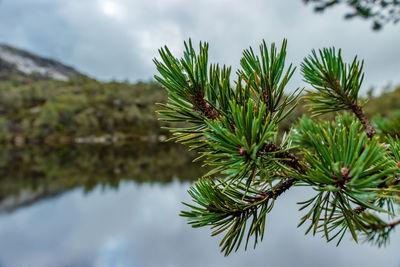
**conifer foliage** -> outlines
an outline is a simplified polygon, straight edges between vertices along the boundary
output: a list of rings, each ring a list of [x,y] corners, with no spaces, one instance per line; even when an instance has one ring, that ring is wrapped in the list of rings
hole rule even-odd
[[[287,86],[296,68],[290,64],[286,67],[287,40],[283,41],[279,49],[273,42],[269,47],[264,40],[257,54],[252,48],[244,50],[240,68],[236,73],[236,80],[232,83],[231,68],[208,63],[208,43],[200,43],[197,52],[190,40],[186,43],[183,58],[176,58],[166,46],[159,50],[160,59],[154,59],[159,75],[154,77],[168,90],[168,101],[159,112],[163,121],[182,122],[182,128],[172,128],[173,140],[189,145],[211,169],[190,188],[189,193],[193,200],[181,214],[194,227],[209,226],[212,230],[211,235],[222,235],[220,243],[221,251],[226,255],[237,250],[243,242],[246,249],[251,242],[255,246],[264,236],[270,211],[274,208],[279,208],[279,200],[288,189],[300,186],[310,186],[316,194],[310,199],[299,199],[299,209],[304,215],[298,225],[306,225],[306,233],[320,234],[328,241],[335,240],[338,245],[347,232],[357,242],[360,238],[381,245],[386,244],[390,233],[398,223],[395,219],[399,201],[400,141],[389,136],[377,136],[374,127],[364,114],[358,94],[363,80],[363,63],[356,58],[350,63],[343,62],[340,49],[337,54],[334,48],[313,51],[301,64],[301,71],[306,82],[315,89],[305,95],[315,116],[339,110],[334,121],[312,120],[304,117],[287,133],[278,136],[279,123],[294,109],[302,89]]]

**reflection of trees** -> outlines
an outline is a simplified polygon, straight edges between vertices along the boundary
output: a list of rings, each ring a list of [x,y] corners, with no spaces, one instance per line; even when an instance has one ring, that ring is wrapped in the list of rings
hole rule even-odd
[[[180,179],[189,181],[198,178],[205,171],[200,169],[200,164],[195,164],[191,162],[195,155],[187,153],[184,147],[173,144],[160,144],[156,145],[142,144],[127,144],[115,146],[98,145],[60,146],[55,147],[49,146],[40,147],[36,146],[24,147],[13,149],[2,147],[0,151],[0,210],[9,210],[24,204],[28,204],[77,187],[82,187],[88,192],[98,186],[105,187],[118,188],[121,181],[150,182],[169,182],[176,177]]]

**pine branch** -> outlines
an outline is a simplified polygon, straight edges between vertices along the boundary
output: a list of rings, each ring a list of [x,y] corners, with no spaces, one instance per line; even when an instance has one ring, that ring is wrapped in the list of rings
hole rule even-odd
[[[286,179],[285,179],[282,183],[273,189],[273,190],[271,189],[266,192],[262,193],[264,199],[275,199],[281,195],[283,193],[289,189],[294,185],[297,180],[296,178],[291,177]]]
[[[276,135],[274,122],[270,122],[270,115],[264,120],[263,115],[266,109],[266,105],[262,103],[257,111],[253,109],[253,101],[249,100],[248,104],[244,107],[238,106],[231,107],[234,112],[234,125],[236,130],[232,132],[226,125],[228,125],[227,117],[223,116],[217,121],[208,122],[208,126],[210,131],[204,134],[207,140],[205,141],[210,150],[203,154],[208,158],[207,164],[218,167],[205,175],[208,176],[213,175],[218,172],[221,173],[228,171],[230,174],[227,179],[241,179],[246,178],[248,186],[253,181],[255,176],[265,171],[271,173],[275,172],[279,169],[284,168],[290,178],[290,172],[304,172],[304,167],[299,159],[292,153],[271,141]],[[288,145],[283,142],[284,147]],[[249,121],[247,119],[254,117]]]
[[[264,40],[260,46],[260,57],[256,55],[251,47],[243,51],[243,57],[240,62],[242,69],[238,71],[239,75],[245,82],[247,86],[251,88],[255,98],[262,100],[267,107],[266,114],[271,113],[273,118],[278,122],[282,120],[293,110],[294,106],[285,111],[297,98],[302,90],[298,87],[292,94],[285,95],[285,89],[295,70],[290,63],[285,73],[284,68],[286,56],[287,40],[284,38],[279,53],[275,43],[272,43],[269,49]]]
[[[296,178],[315,187],[317,195],[310,200],[302,202],[302,209],[310,207],[308,213],[302,218],[301,225],[310,219],[311,223],[306,232],[313,230],[314,235],[321,229],[328,241],[339,235],[339,243],[346,230],[350,230],[353,237],[357,241],[356,231],[367,231],[364,226],[362,213],[368,209],[379,211],[385,211],[373,201],[381,197],[379,190],[390,192],[386,188],[378,189],[379,185],[387,182],[398,172],[398,168],[386,154],[386,149],[378,143],[376,138],[368,140],[366,133],[360,132],[362,125],[349,115],[337,116],[334,124],[327,122],[315,122],[305,118],[300,121],[294,140],[301,147],[304,154],[304,161],[310,166],[304,174]],[[340,125],[341,131],[337,130]]]
[[[287,151],[282,151],[281,147],[273,143],[268,143],[265,148],[259,151],[258,154],[260,156],[266,153],[271,152],[279,152],[275,154],[275,157],[279,159],[289,159],[287,160],[282,160],[281,162],[286,165],[299,172],[304,174],[306,170],[303,163],[302,163],[296,155]]]
[[[203,96],[201,92],[203,90],[199,89],[194,91],[196,92],[190,96],[192,97],[196,105],[193,105],[193,110],[199,112],[208,119],[210,120],[214,120],[219,118],[220,116],[219,112],[213,107],[207,103]]]
[[[160,111],[165,121],[186,122],[184,127],[171,129],[175,140],[190,145],[190,149],[199,151],[200,155],[212,169],[188,191],[196,205],[186,204],[191,210],[182,211],[181,215],[188,218],[193,227],[211,226],[213,235],[225,233],[220,245],[225,255],[238,248],[247,232],[246,248],[250,238],[254,236],[254,245],[263,238],[267,214],[272,210],[275,199],[296,185],[310,186],[316,191],[315,196],[301,203],[300,210],[309,209],[298,225],[311,222],[305,233],[322,232],[328,242],[338,237],[338,245],[348,231],[356,242],[362,234],[380,242],[387,240],[390,232],[399,222],[385,223],[376,216],[370,214],[368,210],[394,215],[393,205],[398,205],[400,188],[400,143],[399,139],[388,138],[389,148],[378,142],[375,129],[363,112],[358,96],[363,78],[363,63],[354,58],[351,64],[344,64],[340,51],[337,55],[334,49],[323,49],[305,59],[301,67],[305,80],[317,90],[309,92],[310,109],[316,115],[334,111],[347,110],[353,112],[355,117],[345,113],[336,117],[335,122],[317,122],[303,118],[290,134],[283,136],[282,141],[278,142],[278,125],[296,106],[297,93],[287,96],[284,90],[295,69],[290,66],[285,72],[286,39],[278,52],[274,44],[268,48],[264,41],[260,47],[260,57],[250,48],[244,51],[235,89],[230,84],[230,67],[208,66],[208,43],[200,44],[200,51],[198,55],[189,40],[185,45],[184,58],[175,59],[167,47],[160,49],[161,62],[154,60],[161,75],[155,77],[168,91],[168,103],[160,105],[166,109]],[[215,181],[216,174],[224,178]]]
[[[308,91],[310,95],[307,100],[313,104],[308,106],[315,115],[323,114],[329,112],[343,110],[348,110],[353,112],[361,122],[365,129],[369,138],[372,138],[376,133],[376,131],[371,123],[362,110],[362,105],[358,104],[358,93],[362,83],[363,77],[362,68],[363,70],[363,62],[359,62],[356,56],[351,64],[344,63],[341,56],[341,49],[336,56],[335,48],[325,49],[319,51],[319,57],[313,49],[312,55],[304,59],[302,65],[302,72],[306,81],[315,88],[318,92]]]
[[[393,221],[393,222],[382,225],[378,225],[369,227],[370,229],[375,230],[380,230],[386,228],[391,228],[391,229],[395,227],[400,224],[400,218],[399,220]]]
[[[365,220],[365,225],[364,225],[366,230],[363,234],[364,238],[363,238],[365,242],[373,243],[379,246],[379,247],[387,244],[389,240],[390,234],[395,228],[396,226],[400,224],[400,220],[396,220],[392,222],[386,222],[374,214],[366,213],[363,215]]]
[[[371,138],[376,135],[376,131],[374,127],[370,121],[363,112],[362,107],[361,105],[357,105],[355,104],[350,107],[350,108],[354,113],[363,125],[368,137]]]
[[[231,252],[238,249],[247,229],[246,250],[251,236],[254,236],[254,247],[258,243],[258,239],[263,239],[266,215],[272,210],[273,204],[275,199],[292,186],[296,179],[291,178],[280,183],[269,190],[265,191],[260,191],[254,188],[249,188],[239,182],[234,185],[228,184],[221,180],[217,183],[210,179],[202,179],[195,183],[195,186],[191,187],[189,192],[197,206],[183,203],[192,209],[191,211],[182,211],[180,215],[189,219],[189,223],[194,227],[201,227],[209,225],[213,229],[212,236],[225,233],[220,244],[221,250],[227,256]],[[248,229],[246,222],[252,219],[252,222]]]

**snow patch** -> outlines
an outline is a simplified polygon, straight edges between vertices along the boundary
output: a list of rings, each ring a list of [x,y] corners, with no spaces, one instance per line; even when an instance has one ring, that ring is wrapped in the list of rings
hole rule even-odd
[[[14,65],[18,70],[26,74],[38,73],[46,77],[47,77],[59,80],[65,80],[63,81],[70,80],[68,76],[52,68],[38,65],[33,59],[25,57],[21,55],[14,51],[8,49],[4,47],[0,47],[0,58],[5,61],[9,63]]]

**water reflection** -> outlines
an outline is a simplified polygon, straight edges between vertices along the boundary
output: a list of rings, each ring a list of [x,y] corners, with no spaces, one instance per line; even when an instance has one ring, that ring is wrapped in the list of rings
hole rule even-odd
[[[400,241],[399,234],[395,232],[390,247],[379,249],[366,245],[357,245],[346,239],[338,249],[334,244],[327,244],[319,238],[304,237],[304,229],[295,228],[300,218],[295,202],[305,197],[308,192],[300,190],[292,190],[277,202],[267,222],[266,238],[256,250],[240,251],[225,258],[218,251],[218,237],[210,238],[208,229],[192,229],[177,215],[182,208],[181,201],[189,201],[186,191],[190,185],[191,174],[201,170],[195,165],[190,164],[187,155],[177,147],[173,148],[167,146],[163,148],[137,148],[138,153],[110,148],[93,148],[87,151],[58,151],[50,150],[40,152],[44,161],[51,160],[47,163],[42,162],[36,157],[35,165],[30,163],[35,152],[5,153],[3,169],[10,191],[3,190],[5,199],[21,190],[36,190],[43,187],[52,188],[59,184],[64,191],[56,197],[34,202],[30,205],[16,209],[12,213],[0,213],[0,267],[48,267],[53,266],[68,267],[72,266],[83,267],[165,267],[227,266],[231,267],[256,266],[279,267],[290,266],[375,266],[396,267],[400,266],[400,258],[398,251]],[[140,168],[142,161],[159,170],[144,167],[140,170],[130,169],[126,166]],[[12,182],[12,168],[16,171],[15,178],[20,190]],[[173,178],[181,175],[189,180],[183,182]],[[124,166],[118,172],[113,171],[122,161]],[[89,174],[98,174],[94,177],[104,177],[97,182]],[[25,181],[23,175],[37,173]],[[97,162],[93,159],[102,157],[103,161]],[[129,165],[123,159],[131,159]],[[162,163],[162,159],[168,160],[168,164]],[[90,168],[90,163],[94,164],[95,168]],[[68,181],[72,174],[77,175]],[[27,153],[33,153],[29,158]],[[17,159],[20,163],[12,162]],[[171,149],[178,149],[174,153]]]
[[[89,192],[98,186],[105,188],[109,187],[117,189],[122,181],[134,181],[138,183],[147,182],[170,182],[175,176],[184,181],[192,180],[202,175],[204,171],[199,164],[195,164],[191,162],[196,155],[188,153],[184,147],[174,144],[160,144],[156,145],[135,143],[116,146],[86,145],[73,146],[69,145],[59,146],[35,146],[16,148],[0,147],[0,212],[12,211],[22,206],[29,205],[37,201],[57,195],[77,187],[83,187],[85,192]]]
[[[396,267],[399,263],[398,248],[398,237],[387,249],[378,249],[366,245],[358,246],[351,242],[346,241],[338,248],[318,238],[304,237],[302,231],[296,228],[298,217],[293,199],[298,199],[295,190],[276,206],[268,222],[266,239],[256,250],[242,251],[225,258],[218,252],[217,239],[209,237],[208,229],[193,229],[187,226],[184,220],[176,215],[183,206],[176,204],[187,198],[186,190],[189,184],[176,181],[166,184],[139,184],[122,182],[118,191],[98,188],[85,197],[82,189],[76,189],[50,201],[43,201],[28,208],[21,209],[11,214],[0,216],[0,256],[3,266],[17,267],[34,266],[122,267],[129,266],[145,267],[174,266],[190,267],[205,266],[229,266],[233,267],[252,266],[374,266]]]

